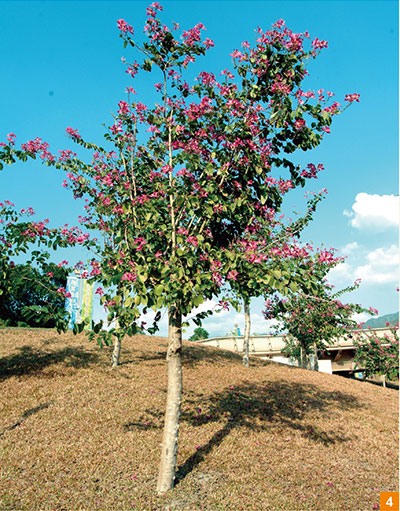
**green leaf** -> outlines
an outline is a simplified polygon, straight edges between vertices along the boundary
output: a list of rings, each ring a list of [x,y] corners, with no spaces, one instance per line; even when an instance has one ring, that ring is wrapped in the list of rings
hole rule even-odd
[[[126,308],[130,308],[132,306],[133,302],[133,298],[130,296],[128,296],[125,300],[125,306]]]
[[[202,295],[198,295],[194,297],[193,302],[195,306],[197,306],[201,305],[204,301],[204,299]]]
[[[164,286],[161,284],[160,284],[156,286],[155,285],[154,292],[156,296],[160,296],[162,294],[164,290]]]
[[[141,274],[137,275],[139,276],[139,280],[143,283],[145,283],[148,277],[148,274],[146,273]]]
[[[272,272],[273,276],[277,279],[281,279],[282,275],[282,272],[279,270],[276,269],[272,270]]]

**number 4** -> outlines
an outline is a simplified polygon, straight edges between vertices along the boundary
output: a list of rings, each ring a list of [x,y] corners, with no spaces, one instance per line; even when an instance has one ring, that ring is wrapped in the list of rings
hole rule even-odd
[[[380,492],[380,507],[381,511],[399,511],[399,493],[397,492]]]

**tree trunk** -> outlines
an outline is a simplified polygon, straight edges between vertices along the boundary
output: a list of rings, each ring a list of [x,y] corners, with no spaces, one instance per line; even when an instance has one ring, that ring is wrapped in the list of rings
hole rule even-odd
[[[243,345],[243,365],[249,368],[249,351],[250,331],[251,322],[250,317],[250,303],[244,298],[244,311],[245,325]]]
[[[111,365],[113,368],[118,366],[119,365],[119,361],[121,348],[121,339],[115,336],[114,339],[114,347],[111,361]]]
[[[319,370],[318,363],[318,351],[316,342],[314,340],[313,345],[313,351],[314,357],[313,366],[313,370],[317,371]]]
[[[173,488],[175,475],[178,441],[179,420],[182,391],[182,360],[181,356],[182,348],[181,315],[174,305],[169,310],[169,341],[167,355],[168,386],[166,407],[159,473],[157,487],[157,491],[160,495]]]
[[[307,356],[306,349],[301,344],[300,351],[300,367],[304,369],[308,368],[307,367]]]
[[[122,340],[115,336],[114,337],[114,345],[113,352],[111,360],[111,365],[113,368],[118,366],[120,357],[121,345]],[[115,328],[119,328],[119,323],[117,318],[115,321]]]

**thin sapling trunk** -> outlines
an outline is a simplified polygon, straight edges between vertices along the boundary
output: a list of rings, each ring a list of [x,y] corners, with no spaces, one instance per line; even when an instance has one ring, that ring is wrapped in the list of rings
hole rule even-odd
[[[307,355],[305,347],[302,345],[301,344],[300,351],[300,367],[304,369],[308,368],[307,367]]]
[[[318,363],[318,351],[316,342],[314,340],[313,345],[314,360],[313,363],[313,370],[317,371],[319,370]]]
[[[250,303],[244,298],[244,309],[245,325],[243,345],[243,365],[249,368],[249,351],[250,331],[251,324],[250,313]]]
[[[122,340],[119,336],[114,336],[113,352],[112,355],[111,361],[111,365],[113,368],[118,367],[120,358],[121,346]],[[115,320],[115,328],[119,328],[119,324],[118,320],[119,319]]]
[[[113,368],[118,366],[119,364],[120,355],[121,347],[121,339],[115,335],[114,340],[114,344],[111,362],[111,365]]]
[[[161,452],[161,458],[157,488],[157,492],[160,494],[164,493],[172,488],[174,484],[178,443],[178,439],[180,408],[182,395],[182,360],[181,356],[182,348],[181,315],[177,308],[171,307],[169,310],[169,339],[167,357],[168,386],[164,428]]]

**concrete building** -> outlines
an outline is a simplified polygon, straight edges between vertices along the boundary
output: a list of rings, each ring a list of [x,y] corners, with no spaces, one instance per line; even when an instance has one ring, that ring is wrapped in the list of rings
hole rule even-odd
[[[335,339],[332,345],[328,346],[326,350],[326,354],[318,360],[319,371],[331,374],[338,374],[347,375],[362,372],[362,368],[356,368],[354,363],[355,345],[355,339],[367,340],[367,336],[372,330],[357,330],[351,332],[348,336]],[[285,345],[282,335],[256,335],[250,337],[250,355],[256,357],[263,359],[291,365],[297,365],[297,361],[289,358],[282,351]],[[213,346],[242,354],[243,350],[243,336],[225,336],[223,337],[217,337],[196,341],[200,344]],[[384,338],[388,335],[392,336],[390,328],[381,328],[373,330],[379,337]]]

